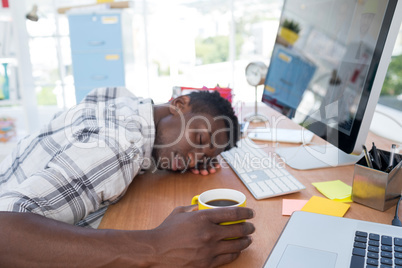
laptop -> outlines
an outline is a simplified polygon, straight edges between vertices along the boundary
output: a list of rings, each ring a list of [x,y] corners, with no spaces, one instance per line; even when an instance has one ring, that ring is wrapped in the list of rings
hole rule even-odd
[[[402,267],[402,228],[394,226],[351,219],[306,212],[298,211],[293,213],[278,239],[263,268],[313,268],[378,267]]]

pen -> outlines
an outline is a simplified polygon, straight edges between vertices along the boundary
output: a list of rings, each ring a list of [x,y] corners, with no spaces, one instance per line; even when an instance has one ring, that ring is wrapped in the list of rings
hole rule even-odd
[[[396,145],[394,144],[392,144],[391,149],[390,155],[389,162],[387,169],[386,168],[385,172],[390,172],[392,170],[393,166],[395,151]]]
[[[379,154],[377,149],[373,141],[372,146],[372,151],[374,162],[379,170],[381,170],[382,167],[381,160],[379,157]]]
[[[365,145],[361,146],[363,147],[363,149],[366,161],[369,168],[373,168],[373,167],[370,156]]]
[[[241,123],[241,127],[240,131],[243,136],[245,133],[246,133],[249,126],[249,122],[247,121],[243,123]]]

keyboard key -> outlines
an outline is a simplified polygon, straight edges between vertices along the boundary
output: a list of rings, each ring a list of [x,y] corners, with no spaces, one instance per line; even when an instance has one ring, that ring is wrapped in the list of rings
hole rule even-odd
[[[247,185],[249,185],[249,186],[252,190],[257,196],[262,196],[263,192],[259,186],[255,183],[251,183]]]
[[[252,179],[257,179],[257,176],[255,174],[251,174],[249,177]]]
[[[402,247],[400,246],[395,246],[394,249],[394,251],[399,252],[401,252],[402,254]]]
[[[372,259],[368,258],[366,262],[368,265],[378,266],[379,262],[377,259]]]
[[[280,170],[276,168],[270,170],[277,176],[275,177],[280,177],[284,175],[280,172]]]
[[[383,245],[387,245],[392,246],[392,237],[383,235],[382,237],[381,235],[381,244]]]
[[[381,253],[381,257],[388,258],[392,259],[392,253],[390,252],[382,251]]]
[[[355,233],[356,236],[363,237],[367,238],[368,235],[367,232],[357,231]]]
[[[287,178],[295,184],[298,188],[299,189],[304,189],[305,187],[298,181],[293,177],[288,176]]]
[[[277,186],[272,180],[269,180],[265,181],[270,188],[276,193],[280,193],[281,191]]]
[[[379,254],[375,252],[367,252],[367,256],[368,258],[377,259],[379,258]]]
[[[366,251],[364,249],[360,248],[353,248],[353,252],[352,253],[353,255],[357,255],[360,256],[365,257],[366,253],[365,255]]]
[[[382,245],[381,248],[382,251],[385,251],[392,252],[392,246]]]
[[[269,194],[267,195],[273,194],[273,191],[262,181],[258,181],[257,183],[261,188],[264,193],[265,194]]]
[[[371,240],[375,240],[379,241],[380,240],[380,236],[378,234],[370,233],[369,236],[370,241]]]
[[[369,240],[369,245],[379,247],[379,241],[373,240]]]
[[[299,188],[286,177],[281,177],[281,179],[289,189],[293,191],[298,189]]]
[[[392,259],[386,258],[381,258],[381,264],[390,265],[392,265]]]
[[[273,179],[274,183],[284,192],[291,190],[278,178],[274,178],[276,179]]]
[[[247,174],[243,174],[243,176],[242,176],[244,181],[247,183],[251,183],[252,181],[252,180]]]
[[[368,251],[373,252],[379,253],[379,247],[372,246],[368,246]]]
[[[244,148],[244,149],[246,152],[250,152],[254,155],[258,156],[258,157],[267,159],[270,163],[271,161],[271,159],[265,156],[267,155],[259,149],[251,147],[246,148],[248,149]]]
[[[364,268],[365,262],[364,264],[365,258],[360,256],[354,255],[353,254],[351,261],[351,263],[350,268]]]
[[[395,246],[402,246],[402,238],[394,238],[394,242]]]
[[[366,243],[356,242],[354,242],[354,246],[355,248],[359,248],[366,249]],[[378,254],[378,251],[377,252]]]
[[[268,177],[272,179],[276,177],[274,173],[267,169],[264,169],[264,171],[268,176]]]
[[[363,237],[356,236],[355,239],[356,242],[359,242],[366,243],[367,239]]]
[[[398,259],[402,259],[402,253],[398,252],[395,252],[394,255],[394,257]]]
[[[396,264],[394,265],[402,265],[402,260],[400,259],[395,259],[394,263]]]

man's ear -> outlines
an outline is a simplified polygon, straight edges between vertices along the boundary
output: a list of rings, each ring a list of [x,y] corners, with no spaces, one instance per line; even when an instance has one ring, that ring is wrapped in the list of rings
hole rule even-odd
[[[179,113],[179,111],[184,114],[192,110],[189,104],[190,102],[190,97],[186,95],[183,95],[176,98],[171,101],[169,106],[169,110],[171,114],[175,114]]]

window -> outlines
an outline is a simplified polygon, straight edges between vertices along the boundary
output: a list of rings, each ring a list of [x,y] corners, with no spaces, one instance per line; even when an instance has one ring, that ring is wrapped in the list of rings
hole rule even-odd
[[[402,28],[401,26],[399,33],[393,52],[393,56],[389,65],[386,77],[383,86],[379,103],[393,108],[402,111]]]
[[[73,91],[72,77],[71,72],[71,60],[69,38],[68,27],[66,18],[61,16],[57,16],[55,8],[55,0],[42,0],[34,2],[38,7],[38,14],[39,18],[38,22],[27,20],[26,24],[29,37],[29,43],[33,75],[38,105],[56,105],[61,108],[66,106],[66,100],[69,96],[68,92]],[[28,13],[33,7],[34,3],[26,2]],[[72,100],[68,104],[73,105]]]
[[[131,75],[134,82],[128,86],[137,95],[153,98],[156,103],[166,102],[172,95],[172,87],[177,86],[200,87],[213,87],[217,84],[233,88],[235,96],[234,101],[254,102],[254,88],[247,84],[244,73],[245,68],[250,61],[262,61],[268,65],[276,34],[283,1],[277,0],[251,0],[247,1],[225,0],[178,0],[174,1],[148,0],[147,1],[133,1],[133,52],[135,60],[135,68]],[[71,72],[71,60],[67,16],[56,14],[56,8],[64,6],[90,4],[96,1],[41,0],[36,2],[39,7],[40,20],[36,22],[26,22],[30,36],[30,44],[32,61],[39,105],[55,104],[69,106],[74,104],[73,78]],[[395,47],[393,59],[386,78],[379,103],[402,111],[402,29]],[[261,97],[262,88],[258,88]]]
[[[167,101],[171,96],[173,86],[200,87],[228,86],[233,89],[235,96],[233,100],[254,101],[254,88],[247,84],[244,73],[245,68],[250,61],[255,60],[263,61],[268,64],[278,25],[282,2],[277,0],[265,1],[260,0],[246,1],[222,0],[224,1],[202,0],[198,1],[159,1],[148,1],[143,14],[147,25],[147,33],[149,73],[149,96],[157,102]]]

